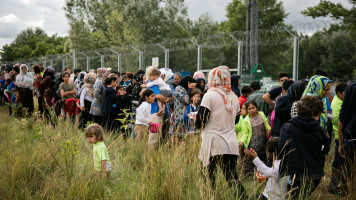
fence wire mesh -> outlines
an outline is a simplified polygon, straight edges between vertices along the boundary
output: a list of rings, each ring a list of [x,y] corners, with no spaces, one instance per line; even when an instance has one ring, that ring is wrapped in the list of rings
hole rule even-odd
[[[9,63],[41,64],[45,67],[51,65],[55,66],[58,72],[66,67],[77,68],[84,70],[96,69],[100,67],[104,67],[123,72],[128,71],[134,72],[140,68],[144,69],[152,64],[152,58],[157,57],[159,61],[158,66],[165,67],[166,65],[174,71],[180,71],[193,72],[199,70],[207,71],[219,65],[225,65],[237,72],[238,65],[238,42],[242,40],[243,46],[241,55],[242,65],[243,81],[248,82],[255,79],[255,75],[251,75],[253,66],[248,66],[246,54],[246,35],[249,34],[245,31],[238,31],[230,33],[220,33],[213,35],[202,35],[188,39],[174,39],[166,40],[158,44],[146,44],[128,45],[121,47],[113,47],[80,52],[73,52],[62,55],[50,55],[39,58],[31,58]],[[312,24],[308,26],[304,24],[299,24],[308,34],[300,34],[298,48],[299,52],[298,61],[299,61],[298,68],[299,79],[310,78],[314,69],[321,69],[327,72],[330,77],[337,80],[347,80],[356,78],[356,37],[349,32],[344,30],[334,31],[310,31],[316,26],[320,29],[319,25]],[[297,32],[284,29],[275,29],[271,30],[260,30],[254,39],[255,43],[248,45],[255,45],[258,49],[258,63],[264,70],[256,72],[277,79],[278,72],[285,71],[292,74],[293,70],[294,39],[294,35],[297,36]]]

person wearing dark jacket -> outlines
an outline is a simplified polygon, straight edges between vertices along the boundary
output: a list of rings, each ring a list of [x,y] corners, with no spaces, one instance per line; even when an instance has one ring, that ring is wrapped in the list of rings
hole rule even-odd
[[[356,114],[355,116],[356,110],[356,81],[347,86],[344,92],[344,96],[343,101],[339,115],[338,129],[339,145],[339,152],[340,156],[345,158],[343,175],[344,177],[343,181],[347,181],[343,185],[349,184],[347,188],[343,188],[345,191],[350,190],[347,192],[351,193],[351,199],[355,199],[354,195],[355,185],[355,169],[356,163],[355,159],[356,153]]]
[[[240,83],[240,76],[238,75],[232,75],[231,78],[231,90],[238,96],[236,97],[240,97],[241,96],[239,87]]]
[[[103,127],[104,127],[108,130],[114,130],[116,127],[115,119],[116,115],[116,102],[119,100],[120,96],[116,94],[116,87],[118,84],[118,80],[116,76],[112,76],[108,78],[106,78],[104,83],[106,87],[104,91],[103,103],[102,104],[101,109],[104,114],[104,118]]]
[[[126,139],[128,135],[127,136],[127,131],[123,128],[121,128],[124,123],[128,122],[129,119],[127,119],[123,121],[121,119],[127,118],[126,117],[124,111],[125,110],[127,110],[126,113],[130,113],[131,111],[132,99],[132,95],[129,93],[128,88],[131,86],[127,86],[125,91],[124,87],[121,85],[120,85],[116,87],[116,93],[117,93],[119,98],[117,99],[116,103],[115,114],[115,118],[117,119],[115,123],[117,128],[118,128],[118,132],[119,134],[121,130],[124,134],[124,138]]]
[[[65,81],[63,79],[62,76],[63,71],[61,74],[54,82],[53,92],[54,102],[55,103],[62,98],[60,97],[62,96],[57,95],[60,94],[60,91],[58,90],[61,83]]]
[[[286,95],[283,95],[278,98],[274,111],[275,111],[275,115],[273,124],[272,131],[271,130],[272,137],[279,137],[280,130],[283,124],[287,122],[291,117],[290,115],[292,106],[294,101],[299,100],[301,96],[300,94],[299,99],[298,98],[296,93],[296,89],[299,84],[304,84],[304,82],[302,83],[297,82],[295,83],[294,84],[292,80],[286,80],[282,87],[283,87],[284,92],[286,90],[288,91]],[[288,82],[290,82],[293,84],[288,84]]]
[[[323,129],[318,121],[321,113],[324,111],[323,104],[319,99],[313,96],[304,96],[301,100],[297,107],[298,116],[291,119],[281,127],[280,138],[278,145],[279,149],[283,152],[284,157],[280,171],[281,176],[285,176],[289,175],[291,177],[292,183],[287,186],[290,191],[290,195],[297,199],[307,199],[319,184],[323,174],[324,163],[323,162],[323,156],[325,156],[329,150],[329,145],[328,140]]]

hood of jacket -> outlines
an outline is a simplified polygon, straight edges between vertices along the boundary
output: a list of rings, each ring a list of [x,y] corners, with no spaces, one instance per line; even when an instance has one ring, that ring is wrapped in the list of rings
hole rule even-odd
[[[104,96],[108,96],[109,93],[115,92],[115,89],[111,87],[106,87],[104,91]]]
[[[289,120],[293,123],[297,124],[301,129],[306,131],[309,132],[314,132],[310,130],[312,130],[318,128],[320,125],[319,121],[317,121],[313,118],[306,118],[298,116],[291,119]]]

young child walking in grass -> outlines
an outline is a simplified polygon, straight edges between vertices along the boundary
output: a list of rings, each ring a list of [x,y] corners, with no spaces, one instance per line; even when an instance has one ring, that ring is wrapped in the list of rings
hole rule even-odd
[[[243,148],[254,149],[257,153],[259,157],[263,162],[267,162],[266,153],[266,145],[267,139],[269,135],[269,130],[271,129],[267,121],[265,114],[261,110],[259,113],[257,104],[254,100],[250,100],[245,103],[247,108],[248,114],[245,118],[242,123],[241,133],[241,137],[239,137],[239,149]],[[246,158],[244,162],[245,163],[244,172],[247,175],[253,175],[254,166],[251,158]]]
[[[256,166],[260,176],[259,178],[268,179],[263,194],[258,200],[269,199],[274,199],[278,200],[285,199],[285,195],[287,191],[287,183],[290,176],[286,176],[280,177],[279,174],[279,170],[281,162],[280,153],[278,146],[279,137],[274,137],[269,139],[266,145],[267,149],[268,157],[274,160],[273,167],[267,167],[265,163],[261,161],[258,156],[257,152],[252,149],[251,150],[245,149],[244,151],[245,155],[246,155],[253,159],[254,166]]]
[[[102,178],[107,179],[107,177],[111,170],[111,164],[107,149],[105,145],[103,136],[104,132],[102,127],[98,124],[95,123],[88,126],[85,132],[87,139],[90,144],[93,144],[93,156],[94,168],[96,172],[100,172],[102,176]]]
[[[148,136],[149,129],[149,125],[151,110],[151,103],[154,103],[155,97],[154,93],[151,89],[147,89],[143,91],[142,96],[139,101],[139,104],[137,109],[136,110],[136,118],[134,132],[135,130],[136,140],[140,140],[145,137]]]
[[[246,104],[244,104],[246,103],[242,104],[239,118],[239,122],[235,125],[235,131],[237,135],[238,142],[242,141],[242,135],[241,133],[243,121],[248,114],[247,107],[246,109]]]

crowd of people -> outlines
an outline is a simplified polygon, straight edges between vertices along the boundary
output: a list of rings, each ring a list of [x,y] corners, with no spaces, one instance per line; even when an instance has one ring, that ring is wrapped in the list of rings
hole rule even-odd
[[[38,116],[46,120],[49,126],[60,126],[58,119],[69,119],[81,129],[85,129],[86,136],[93,147],[95,170],[101,172],[106,177],[112,168],[104,140],[104,133],[111,131],[127,139],[131,137],[137,140],[145,140],[151,149],[156,149],[162,141],[172,141],[179,145],[187,136],[196,135],[201,136],[201,147],[199,155],[203,168],[207,170],[214,189],[216,169],[220,166],[229,185],[237,187],[241,195],[246,195],[244,187],[238,178],[237,165],[243,166],[243,175],[254,176],[257,167],[257,181],[266,183],[265,191],[257,198],[262,199],[284,199],[290,196],[294,198],[306,198],[317,188],[324,174],[325,158],[328,155],[333,136],[336,145],[329,192],[343,196],[348,193],[347,187],[354,183],[356,132],[356,83],[332,82],[324,71],[316,70],[310,80],[292,81],[287,72],[280,72],[278,76],[280,85],[265,93],[261,89],[260,82],[254,81],[240,89],[241,81],[239,75],[231,75],[228,67],[220,66],[211,70],[206,78],[203,72],[195,72],[193,76],[183,76],[167,68],[149,67],[144,71],[120,73],[109,68],[100,68],[88,72],[75,69],[73,74],[69,67],[59,73],[53,65],[45,68],[39,65],[33,65],[31,74],[26,64],[5,67],[1,74],[1,106],[7,104],[10,117],[28,117],[34,114],[34,98],[38,103]],[[334,96],[330,90],[332,85],[335,90]]]

